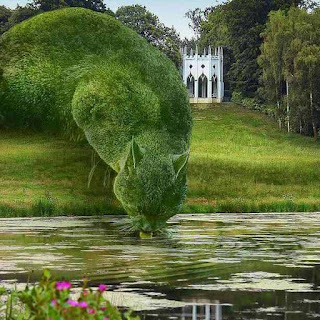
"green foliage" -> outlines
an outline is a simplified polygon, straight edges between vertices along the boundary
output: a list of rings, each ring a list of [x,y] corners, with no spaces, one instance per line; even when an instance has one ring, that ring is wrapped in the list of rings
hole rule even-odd
[[[261,33],[265,30],[265,25],[268,19],[269,13],[273,10],[277,10],[281,9],[287,11],[292,6],[314,8],[318,5],[314,1],[286,0],[230,0],[222,4],[202,10],[198,8],[188,12],[187,16],[191,21],[190,26],[199,37],[200,46],[223,46],[225,49],[225,80],[226,88],[240,92],[247,97],[252,97],[256,95],[259,87],[259,78],[262,72],[257,60],[260,53],[260,47],[262,43]]]
[[[78,298],[73,297],[76,294],[71,292],[72,283],[66,282],[57,282],[52,279],[49,271],[45,270],[39,284],[31,287],[28,285],[24,291],[18,292],[15,289],[7,298],[5,316],[5,320],[72,320],[76,319],[83,320],[119,320],[123,319],[132,320],[137,320],[140,318],[132,316],[130,312],[124,313],[123,315],[104,298],[104,293],[106,289],[106,285],[100,285],[97,290],[88,289],[85,280],[81,291],[77,293]],[[5,290],[0,291],[0,297],[6,295]]]
[[[1,38],[2,62],[7,89],[3,92],[4,98],[4,113],[7,125],[32,128],[54,132],[60,132],[76,140],[84,139],[79,127],[83,130],[88,141],[94,148],[102,159],[118,173],[114,185],[116,195],[139,229],[148,230],[155,230],[163,226],[167,219],[178,212],[186,193],[185,180],[186,170],[181,170],[177,178],[174,169],[173,155],[185,153],[189,148],[192,120],[187,93],[178,71],[172,62],[135,33],[110,16],[79,8],[68,8],[41,14],[14,27]],[[146,150],[140,165],[132,168],[130,158],[130,146],[133,138],[141,149]],[[92,34],[93,29],[99,31]]]
[[[115,17],[125,25],[135,31],[144,38],[151,44],[156,47],[175,63],[176,67],[180,67],[182,61],[179,50],[181,43],[179,36],[175,29],[167,27],[159,21],[159,18],[144,7],[140,5],[132,5],[130,6],[123,6],[118,9],[115,14]]]
[[[233,103],[241,105],[243,101],[243,96],[241,92],[235,91],[232,94],[232,101]]]
[[[48,194],[45,197],[39,200],[33,206],[33,208],[32,208],[37,216],[53,216],[56,210],[56,204],[54,199]]]
[[[8,21],[12,13],[12,10],[2,5],[0,7],[0,35],[5,32],[8,28]]]
[[[17,7],[13,10],[10,9],[4,6],[0,6],[0,36],[7,30],[15,25],[36,15],[43,12],[54,10],[66,7],[81,7],[89,9],[95,11],[99,12],[103,12],[114,17],[115,15],[113,11],[109,7],[107,10],[103,0],[33,0],[29,2],[24,6],[17,5]]]
[[[12,12],[12,13],[9,18],[6,25],[6,30],[3,31],[5,31],[17,24],[34,16],[39,13],[39,10],[33,6],[29,4],[27,4],[27,5],[23,7],[18,5]]]
[[[261,49],[261,55],[259,58],[260,65],[263,69],[262,82],[263,86],[261,91],[266,100],[274,103],[277,107],[277,116],[279,123],[286,122],[288,126],[288,130],[313,134],[314,138],[318,136],[320,112],[320,98],[319,91],[320,79],[319,75],[320,71],[320,35],[319,31],[320,23],[320,15],[319,10],[309,13],[304,10],[291,8],[288,13],[280,11],[271,14],[264,36],[264,42]]]
[[[42,12],[54,10],[65,7],[81,7],[99,12],[104,12],[106,11],[106,7],[103,0],[54,0],[56,1],[50,0],[33,0],[32,5],[37,8]]]
[[[209,7],[203,10],[199,8],[194,9],[187,12],[186,11],[185,17],[186,17],[190,20],[189,22],[189,26],[193,31],[197,39],[198,39],[202,32],[202,25],[208,18],[211,12],[213,11],[218,7]]]

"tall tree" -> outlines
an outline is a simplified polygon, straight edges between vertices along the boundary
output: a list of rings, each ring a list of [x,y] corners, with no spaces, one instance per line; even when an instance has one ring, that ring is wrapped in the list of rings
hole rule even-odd
[[[8,20],[8,28],[10,28],[16,24],[21,22],[32,17],[33,16],[39,13],[40,11],[32,5],[28,4],[25,6],[17,6],[15,10],[13,10],[12,14]]]
[[[284,57],[285,51],[288,47],[290,42],[290,34],[287,29],[287,17],[284,11],[279,10],[271,13],[269,22],[267,23],[265,32],[263,34],[264,42],[261,48],[261,54],[258,60],[258,62],[263,71],[262,78],[264,85],[264,96],[271,101],[275,101],[277,106],[276,113],[280,128],[281,126],[284,115],[283,104],[284,96],[283,83],[285,79]]]
[[[100,12],[104,12],[106,11],[106,7],[103,1],[104,0],[33,0],[32,5],[34,6],[43,12],[58,9],[64,7],[81,7],[89,9]]]
[[[115,17],[128,27],[134,30],[143,37],[151,44],[156,47],[171,59],[178,68],[181,63],[180,49],[181,41],[179,35],[174,28],[170,28],[161,23],[158,17],[146,9],[146,7],[139,5],[134,5],[130,6],[124,6],[119,8],[115,13]]]
[[[12,14],[12,10],[2,5],[0,7],[0,35],[5,32],[8,28],[8,21],[10,17]]]
[[[214,7],[208,7],[203,10],[199,8],[194,9],[186,12],[185,17],[186,17],[190,20],[188,25],[193,31],[196,38],[198,40],[201,35],[202,27],[202,23],[206,21],[207,21],[209,15],[214,9]]]
[[[226,80],[230,80],[232,90],[240,91],[245,96],[254,96],[259,86],[259,79],[262,71],[257,62],[257,58],[260,53],[260,48],[262,41],[260,34],[264,31],[269,12],[277,9],[288,10],[292,6],[298,6],[313,7],[315,4],[313,0],[229,0],[223,4],[203,10],[198,9],[188,12],[187,15],[191,21],[190,25],[194,31],[200,33],[200,43],[204,45],[210,44],[214,46],[218,44],[227,48],[226,52],[229,62]]]
[[[295,60],[296,68],[296,76],[301,84],[304,83],[304,89],[302,93],[305,97],[304,101],[307,108],[307,111],[311,122],[313,135],[315,140],[317,140],[319,127],[320,95],[320,90],[319,92],[320,84],[320,46],[314,44],[312,45],[308,45],[302,48]]]
[[[278,108],[287,111],[288,129],[292,128],[293,130],[312,134],[316,140],[318,134],[320,119],[320,73],[320,11],[310,12],[292,7],[288,12],[280,11],[271,13],[264,36],[264,42],[261,48],[262,53],[259,59],[259,63],[263,70],[263,91],[267,99],[276,103]],[[286,91],[283,90],[283,82],[286,82]]]
[[[0,6],[0,35],[14,25],[23,21],[39,13],[54,10],[65,7],[81,7],[89,9],[100,12],[104,12],[110,15],[114,16],[114,13],[108,8],[107,10],[103,0],[33,0],[29,2],[24,6],[17,6],[16,9],[12,10],[9,9],[4,6]]]

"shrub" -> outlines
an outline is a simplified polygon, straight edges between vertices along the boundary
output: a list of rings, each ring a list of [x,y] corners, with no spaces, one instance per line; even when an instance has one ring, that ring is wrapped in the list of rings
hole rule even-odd
[[[232,94],[232,96],[231,101],[237,104],[241,105],[242,103],[243,97],[241,92],[234,91]]]
[[[186,194],[186,167],[191,136],[192,118],[187,91],[174,64],[160,52],[137,34],[110,16],[80,8],[66,8],[38,15],[15,26],[2,36],[0,46],[0,66],[4,71],[0,93],[7,123],[17,127],[29,127],[63,133],[70,138],[78,140],[85,137],[101,158],[118,174],[115,180],[114,190],[117,197],[134,222],[137,229],[149,232],[155,231],[163,227],[168,219],[179,211]],[[35,209],[46,215],[52,210],[51,204],[41,202],[36,205]]]
[[[140,319],[131,315],[131,312],[127,312],[122,315],[116,307],[112,306],[110,302],[105,299],[103,294],[106,289],[105,285],[101,284],[97,290],[88,289],[85,282],[76,299],[71,293],[71,283],[65,281],[57,282],[52,279],[49,271],[45,270],[42,278],[39,284],[33,287],[27,286],[25,290],[21,292],[13,291],[7,298],[6,305],[3,309],[0,304],[0,317],[2,312],[6,320],[74,320],[119,320],[123,319],[132,320]],[[5,290],[0,288],[0,303],[3,296],[7,294]]]
[[[56,210],[56,204],[55,199],[53,199],[48,193],[46,196],[39,200],[32,206],[32,210],[33,210],[35,215],[38,216],[53,216]]]

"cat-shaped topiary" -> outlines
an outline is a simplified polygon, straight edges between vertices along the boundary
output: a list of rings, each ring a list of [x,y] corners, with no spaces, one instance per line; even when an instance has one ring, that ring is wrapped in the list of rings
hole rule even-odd
[[[38,15],[14,27],[3,35],[1,42],[1,65],[3,72],[1,89],[2,111],[8,125],[25,126],[61,131],[71,137],[77,137],[82,129],[88,141],[103,160],[117,172],[114,187],[114,192],[131,218],[134,226],[139,230],[150,233],[162,228],[168,219],[179,211],[186,194],[186,167],[191,134],[192,121],[187,92],[173,63],[134,32],[110,16],[78,8],[68,8]]]

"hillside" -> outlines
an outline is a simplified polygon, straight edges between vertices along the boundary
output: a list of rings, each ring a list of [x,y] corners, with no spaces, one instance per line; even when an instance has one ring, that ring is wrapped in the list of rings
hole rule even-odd
[[[188,168],[189,190],[183,212],[222,212],[313,211],[320,210],[320,144],[309,138],[294,134],[289,135],[278,130],[276,123],[261,114],[228,104],[199,107],[193,109],[194,125],[190,163]],[[94,175],[90,188],[86,187],[92,161],[92,150],[85,144],[69,142],[57,137],[27,132],[2,131],[0,142],[0,216],[71,214],[94,214],[123,212],[113,195],[111,186],[112,174],[100,163]]]

